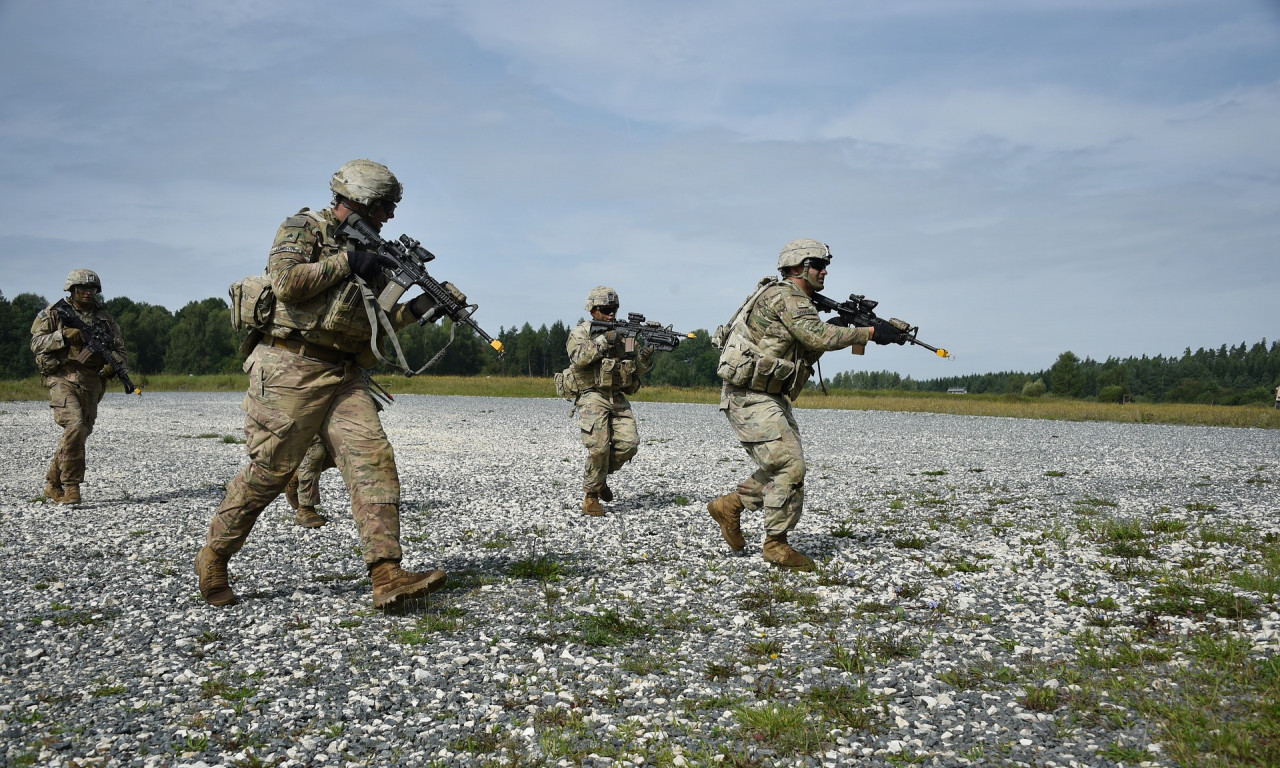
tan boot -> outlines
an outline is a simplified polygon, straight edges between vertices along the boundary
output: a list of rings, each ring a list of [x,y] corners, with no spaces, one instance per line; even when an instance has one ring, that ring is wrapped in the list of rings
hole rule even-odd
[[[612,502],[614,498],[613,494],[607,483],[605,483],[598,493],[598,496],[601,501],[608,502]]]
[[[815,561],[792,548],[787,541],[787,533],[774,536],[767,536],[763,546],[763,559],[776,567],[798,570],[813,570]]]
[[[582,510],[585,515],[592,516],[601,516],[605,515],[605,509],[600,505],[599,496],[595,493],[586,493],[582,506]]]
[[[426,573],[419,573],[403,570],[397,561],[383,559],[369,568],[373,587],[373,604],[375,609],[389,609],[414,598],[427,595],[444,587],[447,581],[447,574],[442,570],[437,569]]]
[[[745,547],[745,540],[740,529],[740,516],[744,506],[739,495],[735,492],[716,498],[707,504],[707,509],[712,519],[719,524],[723,538],[733,550],[741,552]]]
[[[294,523],[299,526],[310,529],[318,528],[323,526],[329,521],[325,517],[317,513],[314,507],[303,506],[298,508],[295,516]]]
[[[227,570],[228,558],[221,556],[206,546],[199,551],[195,560],[195,571],[199,580],[199,589],[206,602],[215,606],[226,606],[235,604],[238,600],[229,586]]]
[[[77,505],[81,503],[81,496],[79,484],[68,484],[64,486],[62,496],[57,500],[59,504],[72,505]]]
[[[284,490],[287,502],[294,510],[300,510],[300,504],[298,494],[298,479],[295,473],[290,479]]]
[[[57,464],[56,455],[46,475],[46,483],[44,495],[56,503],[60,503],[64,490],[61,480],[60,471]]]

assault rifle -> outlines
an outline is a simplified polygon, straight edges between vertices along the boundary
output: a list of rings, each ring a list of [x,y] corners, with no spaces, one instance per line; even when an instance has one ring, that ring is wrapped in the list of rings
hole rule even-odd
[[[133,384],[130,378],[127,362],[111,351],[110,344],[112,340],[107,331],[94,324],[84,322],[76,313],[64,297],[54,304],[53,308],[62,319],[64,325],[78,329],[84,336],[87,348],[102,357],[106,365],[110,365],[122,384],[126,394],[141,394],[141,389]]]
[[[644,315],[636,313],[629,313],[627,321],[614,321],[592,320],[590,333],[594,334],[611,331],[615,331],[622,337],[632,339],[639,337],[647,347],[660,351],[674,350],[683,339],[696,337],[694,333],[683,334],[672,330],[670,325],[664,327],[655,321],[647,321]]]
[[[419,241],[403,234],[396,240],[384,240],[376,229],[357,214],[351,212],[336,231],[364,250],[375,251],[388,281],[387,286],[377,298],[377,302],[384,312],[390,311],[411,286],[418,285],[435,303],[435,309],[418,320],[421,325],[443,316],[449,316],[455,323],[465,323],[482,338],[502,357],[504,351],[503,344],[486,333],[472,318],[479,305],[466,303],[465,296],[449,283],[440,283],[428,273],[425,264],[435,259],[434,254],[422,247]],[[447,344],[425,365],[416,371],[405,370],[407,375],[418,373],[434,364],[447,348]],[[453,340],[454,328],[450,328],[449,345]]]
[[[839,315],[827,322],[844,327],[875,327],[876,331],[873,340],[880,341],[875,336],[880,336],[882,327],[891,326],[896,335],[882,343],[895,343],[902,344],[908,342],[925,348],[944,358],[952,357],[948,350],[935,347],[918,340],[917,335],[919,328],[893,317],[887,321],[877,316],[874,311],[879,302],[867,298],[863,295],[851,294],[847,302],[837,302],[818,293],[814,293],[809,297],[820,311],[834,311]]]

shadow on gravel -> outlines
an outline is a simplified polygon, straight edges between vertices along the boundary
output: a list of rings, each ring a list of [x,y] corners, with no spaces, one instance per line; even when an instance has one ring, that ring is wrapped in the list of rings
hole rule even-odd
[[[131,504],[159,504],[181,500],[208,500],[220,502],[225,490],[222,485],[196,488],[176,488],[166,492],[154,494],[147,496],[129,496],[116,500],[120,503]]]

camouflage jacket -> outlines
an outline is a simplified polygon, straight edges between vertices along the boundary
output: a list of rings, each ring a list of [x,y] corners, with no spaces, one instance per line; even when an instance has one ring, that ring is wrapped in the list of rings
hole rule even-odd
[[[31,337],[30,347],[35,356],[37,367],[46,381],[50,377],[63,377],[72,378],[85,373],[97,374],[107,362],[99,355],[90,351],[83,345],[71,345],[64,336],[64,325],[62,317],[51,305],[37,315],[31,327]],[[120,328],[106,309],[101,307],[88,311],[82,311],[72,306],[73,310],[82,321],[106,330],[111,338],[110,348],[112,352],[127,360],[127,352]]]
[[[573,389],[579,393],[594,390],[609,394],[615,391],[630,395],[640,388],[642,375],[653,368],[653,349],[641,346],[629,352],[625,351],[622,338],[610,344],[604,333],[591,334],[591,320],[585,320],[571,330],[566,345],[571,367],[565,372]]]
[[[354,354],[368,351],[372,331],[359,287],[353,279],[347,259],[347,243],[334,235],[340,223],[331,209],[312,211],[304,208],[297,215],[290,217],[280,226],[269,254],[267,270],[277,300],[270,333],[276,336],[297,335],[310,343]],[[398,304],[389,314],[392,325],[398,330],[414,320],[406,305]],[[369,285],[375,296],[386,286],[382,277]]]
[[[869,330],[865,328],[847,328],[831,325],[823,321],[811,299],[794,283],[784,280],[764,289],[738,328],[733,329],[721,357],[718,373],[731,385],[774,394],[786,394],[794,400],[812,375],[814,365],[824,352],[868,343]]]

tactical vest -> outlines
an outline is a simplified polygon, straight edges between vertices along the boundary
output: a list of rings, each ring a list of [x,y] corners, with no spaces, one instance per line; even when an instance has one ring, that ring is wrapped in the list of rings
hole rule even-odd
[[[594,390],[605,392],[618,391],[625,395],[632,395],[642,387],[641,377],[637,372],[637,361],[632,357],[604,357],[583,368],[571,365],[555,377],[556,389],[558,395],[572,401],[584,392]]]
[[[748,321],[758,302],[765,292],[780,285],[779,281],[772,277],[760,280],[755,292],[743,303],[728,324],[719,327],[711,341],[722,350],[717,370],[719,377],[733,386],[771,394],[784,394],[794,400],[802,391],[812,372],[811,366],[804,360],[800,344],[791,344],[781,358],[760,348],[759,341]]]

